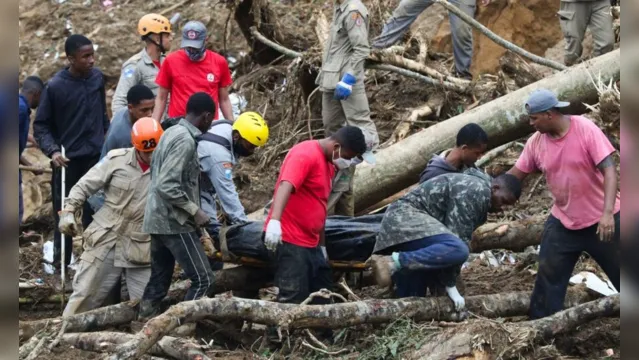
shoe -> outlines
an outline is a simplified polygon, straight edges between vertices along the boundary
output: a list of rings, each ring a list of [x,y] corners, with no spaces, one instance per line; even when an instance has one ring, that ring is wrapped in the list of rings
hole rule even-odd
[[[371,263],[373,273],[375,278],[378,285],[384,287],[389,287],[392,285],[392,281],[391,277],[395,269],[395,265],[393,260],[391,256],[387,256],[373,255],[371,258],[372,265]]]
[[[145,322],[152,318],[157,316],[162,313],[159,306],[154,304],[149,300],[142,300],[140,303],[138,312],[137,321]]]

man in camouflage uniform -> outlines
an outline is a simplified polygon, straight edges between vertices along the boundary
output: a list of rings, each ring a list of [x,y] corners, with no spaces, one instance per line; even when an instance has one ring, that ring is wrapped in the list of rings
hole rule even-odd
[[[396,286],[396,295],[400,297],[417,296],[424,296],[428,278],[433,270],[441,270],[439,278],[458,311],[464,308],[465,302],[455,285],[460,266],[465,262],[469,254],[468,244],[475,229],[486,221],[488,211],[498,211],[505,205],[514,204],[520,196],[521,190],[520,182],[514,176],[506,174],[493,179],[480,171],[468,171],[464,174],[454,173],[440,175],[421,184],[415,189],[391,205],[384,216],[373,253],[382,255],[373,255],[372,260],[374,273],[379,286],[389,286],[394,282]]]
[[[566,43],[564,61],[568,67],[578,62],[582,54],[583,49],[582,44],[587,26],[590,27],[594,42],[593,57],[604,54],[613,50],[614,46],[614,36],[611,9],[611,5],[609,0],[562,0],[560,3],[560,11],[558,12],[561,27]]]
[[[367,162],[373,164],[375,159],[372,150],[378,146],[379,140],[376,127],[370,116],[370,111],[367,97],[364,86],[365,74],[364,63],[370,52],[368,36],[369,17],[367,7],[359,0],[336,0],[329,38],[323,57],[323,62],[321,70],[316,81],[322,93],[322,115],[325,132],[325,136],[329,137],[342,127],[347,125],[359,127],[364,134],[368,150],[361,158]],[[355,169],[354,165],[347,169],[338,171],[333,182],[333,189],[329,198],[328,207],[328,214],[354,216],[354,199],[352,191],[352,186]]]
[[[194,300],[207,295],[210,287],[213,283],[213,273],[201,242],[199,229],[206,227],[211,220],[200,205],[199,183],[200,167],[198,156],[196,139],[210,128],[216,112],[216,107],[213,100],[208,94],[200,92],[192,95],[186,105],[187,115],[178,124],[167,129],[154,153],[151,166],[152,172],[144,218],[143,231],[151,235],[151,277],[143,295],[140,307],[140,318],[145,319],[158,314],[160,302],[166,295],[169,290],[176,260],[190,280],[191,284],[184,300]]]
[[[122,65],[121,75],[114,94],[111,107],[112,115],[116,114],[118,110],[127,106],[127,93],[134,85],[143,84],[153,91],[154,96],[157,96],[158,86],[155,82],[156,77],[159,71],[161,64],[164,60],[166,52],[170,51],[172,38],[171,25],[168,19],[161,15],[157,14],[147,14],[140,19],[138,25],[138,32],[145,44],[145,48],[141,51],[130,58]]]

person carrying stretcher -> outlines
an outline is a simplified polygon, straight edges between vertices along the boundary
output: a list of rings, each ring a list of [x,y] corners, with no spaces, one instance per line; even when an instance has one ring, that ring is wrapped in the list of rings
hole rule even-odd
[[[156,120],[147,117],[139,120],[132,126],[131,135],[133,147],[113,150],[85,174],[71,190],[60,215],[59,232],[72,236],[77,235],[78,226],[75,219],[75,212],[81,209],[86,200],[100,189],[104,189],[105,203],[93,217],[93,221],[84,232],[84,251],[73,282],[73,292],[62,315],[68,316],[94,309],[100,307],[112,288],[119,284],[121,275],[125,273],[130,299],[140,299],[151,274],[150,259],[150,236],[142,231],[142,227],[148,187],[151,179],[150,164],[152,155],[163,133],[161,126]]]
[[[463,174],[455,173],[439,175],[423,183],[390,206],[384,216],[373,253],[371,260],[374,274],[378,285],[385,286],[396,285],[396,293],[397,297],[425,296],[427,283],[430,279],[433,270],[441,270],[438,277],[458,312],[465,307],[465,302],[455,286],[459,268],[467,259],[469,255],[468,244],[475,229],[486,221],[488,212],[498,212],[505,205],[512,205],[517,201],[521,193],[521,184],[517,178],[507,173],[492,179],[477,169]]]

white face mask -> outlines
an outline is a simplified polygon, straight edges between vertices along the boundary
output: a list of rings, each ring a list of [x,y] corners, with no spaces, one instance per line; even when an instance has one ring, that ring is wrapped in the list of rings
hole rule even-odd
[[[352,163],[352,160],[341,158],[341,146],[338,151],[338,157],[332,159],[333,164],[336,166],[338,170],[342,170],[346,169],[350,167]]]

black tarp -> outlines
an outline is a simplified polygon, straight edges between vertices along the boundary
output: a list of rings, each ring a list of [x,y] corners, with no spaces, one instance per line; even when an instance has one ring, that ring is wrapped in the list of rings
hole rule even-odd
[[[375,239],[380,227],[383,214],[375,214],[356,217],[336,216],[328,217],[325,230],[327,252],[330,260],[343,261],[366,261],[372,253],[375,243]],[[263,221],[255,221],[239,225],[231,226],[226,233],[227,243],[229,251],[237,256],[245,256],[269,262],[271,255],[264,245],[262,239]],[[217,248],[220,244],[216,243]]]

